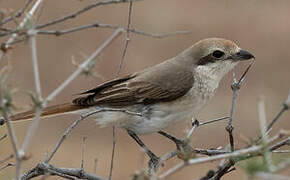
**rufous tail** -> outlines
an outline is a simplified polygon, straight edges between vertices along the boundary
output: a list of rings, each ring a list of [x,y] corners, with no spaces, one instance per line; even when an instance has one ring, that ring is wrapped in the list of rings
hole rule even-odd
[[[47,107],[42,110],[41,117],[55,116],[58,115],[68,113],[86,108],[88,107],[84,106],[75,105],[71,103],[65,103],[63,104],[55,105]],[[35,111],[34,110],[31,110],[19,113],[18,113],[9,117],[11,121],[17,121],[28,120],[32,119],[35,115]]]

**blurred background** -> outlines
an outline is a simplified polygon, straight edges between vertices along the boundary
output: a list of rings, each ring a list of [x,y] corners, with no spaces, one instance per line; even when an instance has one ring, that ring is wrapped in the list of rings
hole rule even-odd
[[[157,39],[130,33],[130,41],[121,74],[123,75],[137,71],[156,64],[174,56],[200,39],[211,37],[221,37],[235,41],[240,47],[253,53],[256,57],[256,62],[250,71],[244,84],[238,94],[236,110],[234,117],[234,134],[238,149],[246,145],[245,139],[255,138],[259,132],[259,124],[257,106],[260,95],[265,97],[267,119],[269,122],[280,109],[289,92],[290,84],[290,53],[289,49],[290,39],[290,1],[284,0],[275,1],[267,0],[221,0],[217,1],[205,0],[146,0],[133,3],[132,16],[132,27],[154,34],[160,34],[182,30],[193,31],[188,35],[177,35],[162,39]],[[76,68],[72,61],[80,63],[84,60],[110,36],[113,30],[108,29],[95,28],[60,36],[37,35],[37,45],[42,92],[45,97],[63,82]],[[97,166],[96,173],[101,176],[108,177],[110,164],[112,145],[112,127],[101,128],[97,127],[91,118],[81,123],[67,138],[52,160],[52,164],[58,167],[80,167],[82,137],[87,137],[84,158],[86,171],[94,172],[95,159],[97,159]],[[15,111],[23,111],[31,108],[32,103],[28,91],[35,91],[30,50],[28,42],[24,42],[13,46],[13,50],[9,51],[1,61],[1,68],[8,64],[12,67],[9,76],[9,87],[19,89],[13,96],[13,100],[16,107]],[[96,77],[82,75],[77,78],[50,103],[54,104],[70,101],[74,95],[115,77],[119,63],[125,38],[124,34],[117,39],[104,51],[98,59],[95,67]],[[24,162],[23,171],[30,169],[45,157],[46,153],[51,151],[64,131],[78,116],[68,115],[59,117],[42,120],[36,135],[33,139],[28,153],[32,156],[29,160]],[[134,172],[141,170],[147,165],[147,156],[144,163],[144,155],[137,144],[121,129],[117,129],[117,141],[113,179],[131,179]],[[129,3],[97,7],[73,19],[47,28],[47,30],[60,30],[96,22],[125,26],[127,22]],[[229,73],[222,81],[216,95],[209,104],[197,117],[201,122],[230,114],[232,92],[230,87],[232,79]],[[36,23],[41,24],[76,11],[96,1],[92,0],[52,0],[44,1]],[[220,122],[198,128],[192,137],[192,146],[200,148],[215,148],[226,145],[228,141],[228,135],[225,130],[226,122]],[[218,163],[209,163],[200,165],[187,167],[168,178],[169,180],[180,179],[192,179],[204,176],[209,169],[215,169]],[[157,134],[141,136],[144,141],[158,156],[175,149],[175,145]],[[14,12],[24,6],[25,0],[0,0],[0,9],[9,12]],[[190,125],[189,121],[169,127],[168,131],[179,137],[183,137]],[[20,144],[26,133],[29,122],[13,123]],[[0,142],[0,160],[12,153],[10,141],[6,140]],[[273,133],[282,128],[289,129],[289,113],[286,112],[275,125]],[[237,179],[247,179],[246,175],[238,165],[238,170],[224,176],[224,180]],[[0,172],[0,179],[7,179],[13,177],[14,169],[9,168]],[[181,161],[175,158],[167,162],[163,170],[164,171]],[[245,62],[240,64],[236,70],[240,75],[249,63]],[[4,125],[0,130],[0,135],[7,133]],[[16,27],[11,22],[8,27]],[[8,39],[2,38],[0,43]],[[290,174],[286,170],[284,174]],[[54,176],[47,179],[55,179]]]

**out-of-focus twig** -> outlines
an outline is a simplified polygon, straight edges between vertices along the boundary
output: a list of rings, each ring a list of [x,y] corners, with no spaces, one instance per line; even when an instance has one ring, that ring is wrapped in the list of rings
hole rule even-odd
[[[81,64],[77,70],[72,74],[57,88],[49,95],[48,96],[45,101],[49,102],[50,101],[57,95],[73,80],[81,73],[83,69],[86,69],[86,66],[94,59],[115,39],[120,35],[121,31],[121,29],[117,29],[100,47],[85,61]]]
[[[16,180],[18,180],[20,179],[21,169],[21,163],[22,155],[20,151],[19,150],[16,136],[13,128],[9,117],[7,111],[3,111],[2,116],[3,114],[4,119],[5,119],[8,132],[13,149],[15,157],[16,157],[16,170],[15,177],[16,175]]]
[[[265,147],[262,153],[263,153],[263,157],[267,167],[270,172],[273,172],[275,168],[273,164],[272,157],[270,153],[270,150],[267,148],[268,144],[268,138],[266,124],[266,119],[265,106],[264,97],[262,96],[258,104],[258,108],[260,125],[261,135],[262,133],[263,146],[265,146]]]
[[[18,25],[17,29],[23,29],[26,24],[32,17],[33,16],[37,9],[40,5],[42,1],[43,0],[37,0],[34,4],[30,10],[26,15],[19,25]],[[9,39],[7,40],[5,44],[3,44],[3,46],[0,51],[0,59],[1,61],[4,51],[3,53],[3,49],[7,49],[10,44],[15,40],[18,35],[17,33],[13,33]]]
[[[158,34],[149,33],[135,28],[123,28],[119,26],[115,25],[107,24],[102,24],[98,22],[96,22],[94,23],[80,26],[64,30],[38,30],[37,33],[41,35],[52,35],[59,36],[75,32],[91,28],[100,28],[117,29],[119,28],[123,30],[123,32],[127,32],[128,31],[136,34],[160,39],[175,35],[179,35],[188,34],[192,32],[190,31],[182,30],[168,33]]]
[[[4,135],[0,137],[0,141],[1,141],[7,137],[7,134],[4,134]]]
[[[28,7],[33,0],[26,0],[26,1],[23,7],[16,12],[11,16],[8,17],[4,19],[0,22],[0,26],[1,26],[13,20],[13,19],[21,17],[24,12]]]
[[[273,126],[281,116],[283,114],[289,109],[290,99],[290,91],[288,95],[288,96],[284,103],[283,103],[281,108],[280,110],[269,124],[267,127],[266,134],[269,134],[271,131]],[[258,143],[262,138],[262,136],[260,136],[254,140],[254,143]]]
[[[10,155],[4,159],[2,160],[0,160],[0,164],[4,163],[8,161],[14,157],[14,155],[12,154]]]
[[[41,25],[36,26],[36,29],[40,29],[53,25],[75,18],[81,14],[99,6],[106,5],[122,3],[125,3],[133,1],[140,1],[138,0],[105,0],[101,1],[99,1],[95,3],[89,5],[75,12],[70,14],[70,15],[65,16],[52,21]]]
[[[271,173],[263,172],[259,172],[255,173],[255,176],[262,179],[267,180],[289,180],[289,177],[283,176],[284,175],[279,175]]]
[[[14,164],[10,163],[5,164],[7,165],[1,166],[0,167],[0,171],[1,171],[8,167],[14,166]]]
[[[280,117],[285,111],[289,109],[290,97],[290,91],[286,100],[282,105],[281,109],[270,123],[267,128],[267,134],[270,132],[274,124]]]
[[[43,104],[41,89],[41,85],[40,81],[38,65],[37,51],[36,40],[36,33],[34,29],[31,29],[29,34],[30,50],[31,48],[32,63],[34,78],[36,92],[36,96],[34,101],[35,107],[35,116],[30,124],[30,126],[28,130],[22,145],[22,151],[25,153],[28,148],[28,147],[33,136],[38,127],[40,120],[40,115],[41,117],[42,110],[46,105],[47,104]]]
[[[84,160],[85,148],[85,144],[87,137],[82,137],[82,145],[81,149],[82,147],[81,156],[81,168],[84,172]]]

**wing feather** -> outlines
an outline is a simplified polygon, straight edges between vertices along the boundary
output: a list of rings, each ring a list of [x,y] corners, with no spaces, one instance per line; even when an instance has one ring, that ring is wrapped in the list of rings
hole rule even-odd
[[[91,94],[86,96],[77,98],[73,102],[74,104],[86,106],[100,105],[115,106],[122,106],[138,104],[145,104],[156,103],[164,101],[170,101],[182,96],[192,87],[194,79],[192,73],[183,69],[175,69],[166,71],[158,76],[154,76],[155,72],[151,70],[146,72],[131,75],[121,78],[110,81],[99,86],[91,90],[87,91],[81,94]]]

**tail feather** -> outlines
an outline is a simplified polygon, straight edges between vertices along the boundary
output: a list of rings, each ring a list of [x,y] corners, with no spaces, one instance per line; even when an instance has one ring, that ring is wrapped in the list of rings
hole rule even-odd
[[[45,117],[58,115],[67,113],[75,111],[86,108],[86,106],[83,106],[75,105],[71,103],[63,103],[65,104],[61,104],[47,107],[42,110],[41,117]],[[31,110],[23,112],[10,116],[10,118],[12,121],[16,121],[27,120],[31,119],[35,116],[35,112],[34,110]]]

